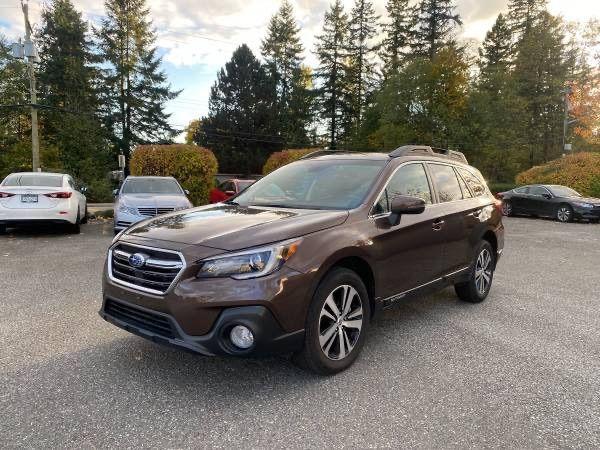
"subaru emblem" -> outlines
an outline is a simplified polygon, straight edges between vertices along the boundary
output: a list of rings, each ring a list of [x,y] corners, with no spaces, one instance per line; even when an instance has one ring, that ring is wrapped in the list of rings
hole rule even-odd
[[[131,254],[128,260],[130,265],[133,267],[137,268],[141,267],[146,263],[146,259],[147,259],[145,255],[140,253]]]

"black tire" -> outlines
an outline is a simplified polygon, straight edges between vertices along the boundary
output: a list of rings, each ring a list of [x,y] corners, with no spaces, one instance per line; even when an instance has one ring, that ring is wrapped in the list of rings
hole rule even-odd
[[[7,230],[7,226],[4,224],[0,224],[0,235],[5,234],[6,234]]]
[[[590,223],[595,224],[596,224],[600,223],[600,219],[590,219]]]
[[[84,212],[84,216],[81,221],[81,224],[86,224],[88,223],[89,215],[88,210],[87,203],[86,201]]]
[[[461,300],[472,303],[479,303],[486,299],[488,295],[492,285],[496,261],[496,256],[491,245],[488,241],[481,241],[475,253],[475,260],[471,266],[468,281],[455,284],[455,291],[457,295]],[[480,265],[484,267],[484,272],[481,276],[477,274],[480,270]],[[487,258],[489,254],[489,260],[486,265]],[[487,279],[483,276],[487,273]],[[484,282],[485,286],[480,283]]]
[[[511,216],[515,213],[513,213],[513,208],[511,202],[508,200],[506,200],[502,202],[502,214],[505,216]]]
[[[559,222],[566,223],[572,222],[574,218],[573,210],[571,206],[567,204],[560,204],[557,208],[555,215],[555,217]]]
[[[71,225],[70,226],[70,230],[72,234],[79,234],[81,231],[81,222],[79,210],[78,212],[75,223]]]
[[[305,329],[304,347],[301,351],[295,354],[293,359],[295,363],[304,369],[323,375],[330,375],[343,371],[353,364],[359,354],[364,342],[370,319],[370,307],[368,294],[362,279],[354,272],[344,268],[335,268],[324,277],[316,291],[308,311]],[[337,315],[329,305],[325,309],[325,304],[330,296],[341,314]],[[341,307],[344,303],[343,295],[350,292],[350,304],[344,312]],[[345,351],[345,346],[351,350],[340,359],[335,358],[337,351],[337,358]],[[351,323],[357,323],[361,321],[360,328],[343,325]],[[324,338],[324,345],[327,349],[322,348],[319,338]],[[335,316],[339,317],[337,321],[333,320]],[[354,292],[348,288],[354,288]]]

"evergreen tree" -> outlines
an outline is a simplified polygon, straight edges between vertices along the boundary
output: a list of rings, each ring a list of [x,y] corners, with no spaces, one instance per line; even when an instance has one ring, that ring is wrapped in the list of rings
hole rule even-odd
[[[519,41],[529,32],[539,19],[541,13],[546,11],[547,4],[547,0],[510,0],[508,7],[508,22],[510,30],[513,34],[513,38],[515,42]]]
[[[501,14],[499,14],[491,30],[487,32],[486,37],[479,51],[479,56],[480,80],[485,84],[489,85],[496,75],[508,75],[508,71],[512,58],[511,32],[505,17]]]
[[[385,36],[382,43],[382,48],[381,57],[383,61],[383,72],[385,77],[398,73],[409,50],[412,40],[414,21],[414,17],[416,13],[415,9],[409,5],[409,0],[388,0],[386,5],[389,21],[383,25]]]
[[[310,120],[310,97],[303,79],[301,66],[303,49],[299,35],[300,30],[294,18],[293,8],[288,1],[284,0],[278,12],[270,20],[266,39],[262,42],[262,54],[269,70],[276,84],[278,119],[280,132],[286,142],[298,145],[306,144],[307,139],[307,127]]]
[[[88,183],[105,179],[108,168],[107,140],[96,112],[98,105],[96,88],[98,75],[94,65],[97,61],[91,50],[92,45],[88,37],[88,27],[70,0],[55,0],[42,11],[42,25],[38,35],[41,46],[41,62],[38,75],[40,103],[50,107],[44,110],[40,121],[44,134],[44,140],[57,147],[62,166],[65,170]]]
[[[199,145],[209,146],[215,153],[221,171],[235,173],[245,170],[247,174],[260,173],[267,155],[273,151],[281,149],[284,142],[277,134],[277,125],[274,114],[276,101],[274,94],[274,82],[267,72],[245,43],[235,51],[231,59],[218,73],[217,80],[211,89],[209,101],[209,117],[202,118],[194,139]]]
[[[135,144],[141,143],[170,141],[177,132],[168,123],[169,116],[164,110],[164,102],[174,98],[180,93],[172,91],[166,80],[166,74],[160,70],[161,60],[154,45],[155,33],[148,18],[149,12],[145,0],[106,0],[105,5],[107,17],[103,20],[99,35],[101,51],[104,63],[109,65],[103,81],[105,86],[104,99],[106,107],[104,111],[107,125],[114,130],[115,143],[119,151],[127,156]]]
[[[418,11],[417,25],[413,47],[417,55],[426,56],[432,61],[439,50],[449,44],[454,44],[454,33],[456,25],[463,25],[459,15],[454,13],[454,4],[453,0],[421,0]]]
[[[561,152],[560,145],[562,138],[563,93],[569,72],[569,66],[565,56],[564,37],[561,20],[543,11],[527,34],[525,34],[517,46],[518,52],[515,64],[514,74],[519,95],[523,98],[526,103],[527,111],[524,119],[528,121],[530,139],[528,143],[529,153],[529,165],[537,164],[559,156]]]
[[[376,84],[376,74],[374,58],[378,47],[371,42],[377,31],[377,22],[379,18],[375,13],[372,3],[366,0],[355,0],[348,27],[349,35],[347,50],[349,54],[349,90],[351,98],[351,106],[352,122],[355,133],[360,129],[365,108]]]
[[[317,90],[318,102],[318,109],[326,123],[328,131],[328,140],[331,148],[335,149],[339,140],[345,137],[350,128],[349,110],[350,106],[348,88],[348,54],[346,48],[348,36],[348,18],[344,11],[341,0],[336,0],[325,14],[322,34],[317,37],[315,52],[319,61],[319,65],[315,71],[315,77],[320,83]]]

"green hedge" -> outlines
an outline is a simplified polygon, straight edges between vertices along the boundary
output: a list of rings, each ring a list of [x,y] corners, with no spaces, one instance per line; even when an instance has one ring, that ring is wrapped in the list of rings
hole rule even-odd
[[[177,179],[184,188],[190,191],[189,197],[194,205],[200,205],[208,203],[209,190],[213,186],[215,176],[218,170],[218,164],[214,155],[210,150],[193,145],[183,144],[173,144],[171,145],[143,145],[136,147],[130,161],[130,174],[141,176],[172,176]]]

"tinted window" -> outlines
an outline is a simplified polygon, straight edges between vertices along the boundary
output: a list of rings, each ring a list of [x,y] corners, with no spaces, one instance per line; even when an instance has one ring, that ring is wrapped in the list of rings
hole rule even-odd
[[[398,169],[391,178],[378,201],[374,207],[373,214],[380,214],[389,212],[389,204],[396,196],[403,195],[408,195],[418,197],[422,199],[428,204],[432,203],[431,193],[426,174],[422,164],[409,164]]]
[[[458,168],[459,173],[460,173],[471,190],[475,197],[485,195],[486,192],[484,184],[479,180],[477,176],[476,176],[468,170],[462,168]]]
[[[563,186],[550,186],[549,188],[554,195],[558,197],[581,197],[581,194],[580,194],[576,191],[570,188]]]
[[[52,187],[62,187],[63,183],[63,177],[58,175],[28,174],[23,175],[10,175],[3,183],[4,186],[29,186]]]
[[[463,193],[463,198],[471,198],[473,197],[468,188],[465,182],[462,177],[458,174],[457,173],[457,177],[459,181],[459,183]]]
[[[529,191],[529,187],[527,186],[523,187],[522,187],[514,189],[514,192],[520,194],[527,194]]]
[[[135,178],[126,180],[122,190],[122,194],[142,194],[146,193],[153,194],[183,194],[178,184],[175,180],[167,179],[157,179],[141,178],[137,179]]]
[[[321,209],[353,209],[360,205],[387,161],[371,160],[339,160],[304,160],[289,164],[269,174],[249,187],[234,200],[242,205],[271,206],[294,208]]]
[[[545,194],[549,194],[548,190],[546,188],[539,186],[532,186],[531,188],[530,186],[529,193],[531,195],[542,196]]]
[[[433,164],[429,164],[436,189],[438,193],[439,201],[444,202],[459,200],[463,198],[462,192],[456,175],[452,166]]]

